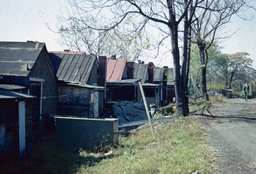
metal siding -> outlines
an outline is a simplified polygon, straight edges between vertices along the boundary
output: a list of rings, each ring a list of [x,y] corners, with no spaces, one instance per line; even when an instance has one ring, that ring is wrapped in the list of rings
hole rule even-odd
[[[56,143],[57,147],[60,147],[69,150],[73,150],[77,151],[81,149],[89,150],[89,151],[93,150],[97,150],[99,148],[112,146],[118,143],[118,119],[89,119],[83,118],[61,117],[55,117],[56,123]]]
[[[134,78],[139,79],[141,79],[141,82],[144,83],[145,83],[147,75],[148,65],[146,64],[135,64],[134,74]]]

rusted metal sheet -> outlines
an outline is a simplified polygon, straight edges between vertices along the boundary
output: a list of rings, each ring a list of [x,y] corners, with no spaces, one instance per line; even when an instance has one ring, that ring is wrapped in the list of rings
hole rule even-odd
[[[106,81],[115,81],[122,80],[124,76],[125,78],[127,75],[126,73],[125,75],[126,69],[126,64],[127,60],[125,59],[108,59],[107,62],[107,68]]]

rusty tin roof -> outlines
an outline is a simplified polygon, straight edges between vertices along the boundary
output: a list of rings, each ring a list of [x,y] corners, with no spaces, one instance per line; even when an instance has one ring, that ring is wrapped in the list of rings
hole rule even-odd
[[[106,81],[119,81],[123,79],[124,78],[126,78],[127,74],[125,74],[126,72],[126,68],[127,70],[126,66],[127,66],[126,64],[127,60],[125,59],[107,59],[107,66]]]

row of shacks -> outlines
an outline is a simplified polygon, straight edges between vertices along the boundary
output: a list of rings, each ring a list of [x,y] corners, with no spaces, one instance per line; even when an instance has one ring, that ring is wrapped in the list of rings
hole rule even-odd
[[[173,85],[168,82],[170,71],[167,67],[160,68],[151,63],[146,64],[142,62],[137,63],[129,61],[125,59],[109,59],[103,56],[88,55],[83,52],[64,51],[56,52],[48,52],[44,43],[34,42],[0,42],[0,160],[4,160],[10,158],[24,157],[29,150],[31,143],[39,138],[40,133],[55,129],[52,120],[52,115],[70,115],[79,117],[94,118],[108,117],[105,107],[110,103],[116,102],[122,100],[139,102],[143,101],[139,93],[138,84],[141,81],[148,105],[153,104],[159,106],[164,106],[173,101]]]

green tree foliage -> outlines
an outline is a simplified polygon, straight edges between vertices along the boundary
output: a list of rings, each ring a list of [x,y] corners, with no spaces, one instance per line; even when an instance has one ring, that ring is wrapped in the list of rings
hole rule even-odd
[[[222,72],[224,72],[219,70],[223,70],[222,66],[226,63],[221,62],[223,61],[222,55],[223,56],[219,47],[217,44],[213,43],[211,47],[208,50],[208,55],[209,59],[207,71],[206,75],[207,79],[207,83],[209,87],[209,90],[215,90],[220,91],[225,83]],[[194,84],[198,84],[198,87],[200,87],[201,75],[201,67],[199,49],[197,45],[192,43],[191,56],[190,76],[192,80],[193,78]]]
[[[244,82],[245,83],[247,81],[251,82],[254,77],[254,71],[252,67],[252,59],[248,57],[249,55],[248,53],[244,52],[236,52],[238,53],[230,54],[217,54],[218,56],[213,57],[210,62],[209,60],[208,77],[208,82],[212,84],[222,84],[222,89],[226,88],[233,89],[236,91],[240,91]]]
[[[220,38],[224,34],[220,32],[224,27],[224,26],[228,24],[232,16],[239,14],[243,7],[247,7],[247,0],[228,0],[218,1],[210,0],[206,0],[202,3],[204,8],[200,8],[196,11],[195,16],[195,22],[193,23],[192,32],[194,37],[193,40],[198,46],[199,50],[201,67],[200,71],[201,75],[200,82],[201,93],[206,95],[207,90],[206,77],[208,61],[209,61],[208,50],[211,46],[213,42]]]
[[[200,52],[201,72],[203,81],[200,86],[205,86],[204,91],[206,90],[205,74],[208,58],[207,50],[209,46],[205,43],[212,43],[213,39],[208,40],[208,36],[216,36],[216,28],[222,25],[223,19],[228,19],[229,13],[236,13],[236,7],[247,0],[177,0],[179,1],[169,0],[164,1],[158,0],[93,0],[69,0],[74,10],[70,12],[70,17],[66,18],[62,18],[60,30],[69,45],[79,50],[84,46],[89,53],[93,52],[100,54],[116,54],[124,56],[130,56],[134,59],[141,55],[141,50],[150,46],[154,33],[148,34],[144,33],[150,29],[155,28],[152,30],[158,32],[155,43],[158,49],[165,43],[168,42],[168,49],[171,53],[173,61],[173,70],[175,90],[177,114],[186,116],[189,114],[188,107],[187,89],[190,58],[190,47],[192,37],[202,51]],[[220,19],[218,23],[213,23],[211,19]],[[134,54],[135,56],[129,55]]]
[[[228,87],[232,89],[232,85],[235,79],[240,79],[244,82],[248,80],[249,75],[249,71],[252,66],[253,59],[248,58],[249,54],[245,52],[237,52],[237,53],[229,55],[227,55],[227,66],[228,64],[227,71]],[[238,77],[240,78],[235,78]]]

